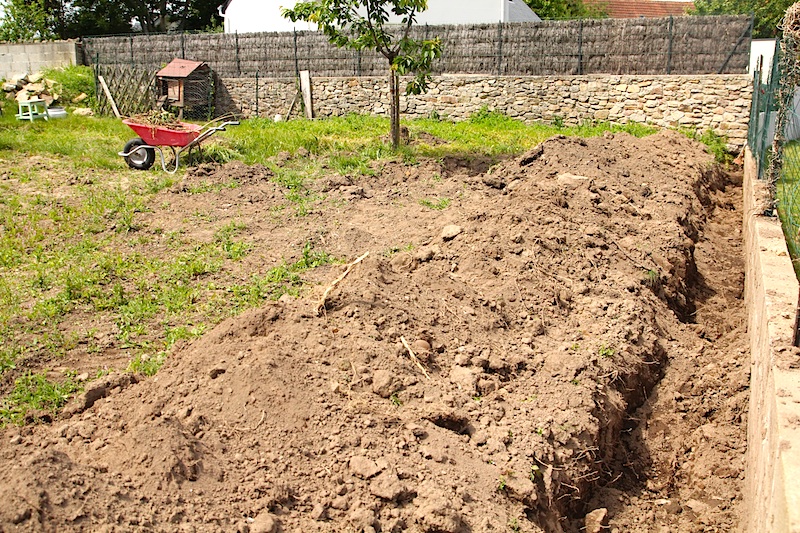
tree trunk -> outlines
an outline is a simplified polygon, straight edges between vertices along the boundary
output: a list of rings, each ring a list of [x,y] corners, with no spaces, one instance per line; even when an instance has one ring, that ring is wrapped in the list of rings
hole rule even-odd
[[[400,123],[399,100],[399,77],[394,69],[390,69],[390,77],[389,81],[390,87],[390,106],[391,136],[393,149],[397,150],[400,143]]]

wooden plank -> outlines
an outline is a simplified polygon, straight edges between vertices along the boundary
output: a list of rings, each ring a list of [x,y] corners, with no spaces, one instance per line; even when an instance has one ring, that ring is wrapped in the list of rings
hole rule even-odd
[[[306,118],[310,119],[314,119],[313,104],[313,98],[312,93],[310,71],[305,70],[300,72],[300,82],[305,110]]]
[[[122,118],[122,117],[119,111],[112,95],[107,85],[103,76],[99,74],[98,79],[103,89],[106,96],[109,100],[111,104],[113,112],[117,118]]]

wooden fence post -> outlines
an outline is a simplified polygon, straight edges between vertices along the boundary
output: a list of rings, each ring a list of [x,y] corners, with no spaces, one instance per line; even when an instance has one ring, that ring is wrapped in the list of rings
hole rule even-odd
[[[671,68],[673,48],[673,32],[674,20],[671,14],[668,21],[668,50],[666,70],[666,74],[671,74]]]
[[[583,19],[580,19],[579,22],[578,48],[578,66],[577,71],[578,75],[583,75],[583,27],[584,29]]]
[[[240,52],[239,47],[238,30],[235,34],[235,59],[236,63],[237,77],[241,76]]]
[[[295,71],[296,77],[299,77],[299,70],[298,49],[297,42],[298,38],[296,29],[293,30],[294,34],[294,47],[293,45],[294,51],[294,55]]]
[[[503,45],[503,24],[501,20],[498,24],[498,30],[497,61],[497,75],[502,76]],[[426,28],[427,31],[427,25]]]

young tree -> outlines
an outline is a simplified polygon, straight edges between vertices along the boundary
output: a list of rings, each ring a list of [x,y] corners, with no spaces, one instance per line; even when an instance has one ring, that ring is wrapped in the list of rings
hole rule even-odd
[[[786,11],[796,0],[772,0],[768,1],[760,0],[695,0],[693,9],[689,13],[693,15],[749,14],[754,16],[753,38],[767,38],[779,36],[778,26]]]
[[[405,89],[408,94],[421,94],[427,90],[433,60],[441,56],[441,44],[438,38],[430,40],[417,40],[410,38],[410,31],[418,13],[427,9],[427,0],[310,0],[297,3],[293,9],[283,9],[283,15],[295,22],[299,20],[316,23],[335,46],[357,49],[373,49],[385,57],[389,64],[390,111],[392,144],[396,150],[399,145],[400,136],[399,113],[399,75],[415,74]],[[401,23],[394,33],[388,29],[391,14],[400,18]]]

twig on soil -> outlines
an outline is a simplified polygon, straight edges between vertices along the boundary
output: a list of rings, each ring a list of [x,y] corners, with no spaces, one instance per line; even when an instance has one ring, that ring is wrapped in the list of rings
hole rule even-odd
[[[241,428],[233,426],[227,426],[231,429],[235,431],[242,432],[248,432],[255,431],[263,422],[265,420],[266,414],[263,410],[261,418],[257,424],[251,428]]]
[[[321,299],[316,308],[318,317],[320,316],[325,308],[326,300],[330,293],[350,272],[355,266],[366,258],[369,254],[369,252],[365,252],[364,254],[348,265],[343,273],[326,288]]]
[[[402,335],[400,338],[402,343],[408,352],[410,357],[415,364],[423,373],[428,380],[432,379],[428,373],[420,362],[405,338]]]
[[[358,379],[360,382],[360,378],[357,378],[357,377],[358,375],[355,365],[352,359],[349,360],[353,374],[352,378],[349,383],[349,388],[352,392],[352,387],[355,382],[356,384],[356,380]]]
[[[632,256],[617,243],[611,240],[610,243],[617,247],[617,248],[623,255],[626,258],[635,266],[643,270],[647,271],[651,269],[635,260]]]
[[[444,298],[440,298],[440,302],[444,309],[452,314],[460,321],[461,317],[446,304]]]

